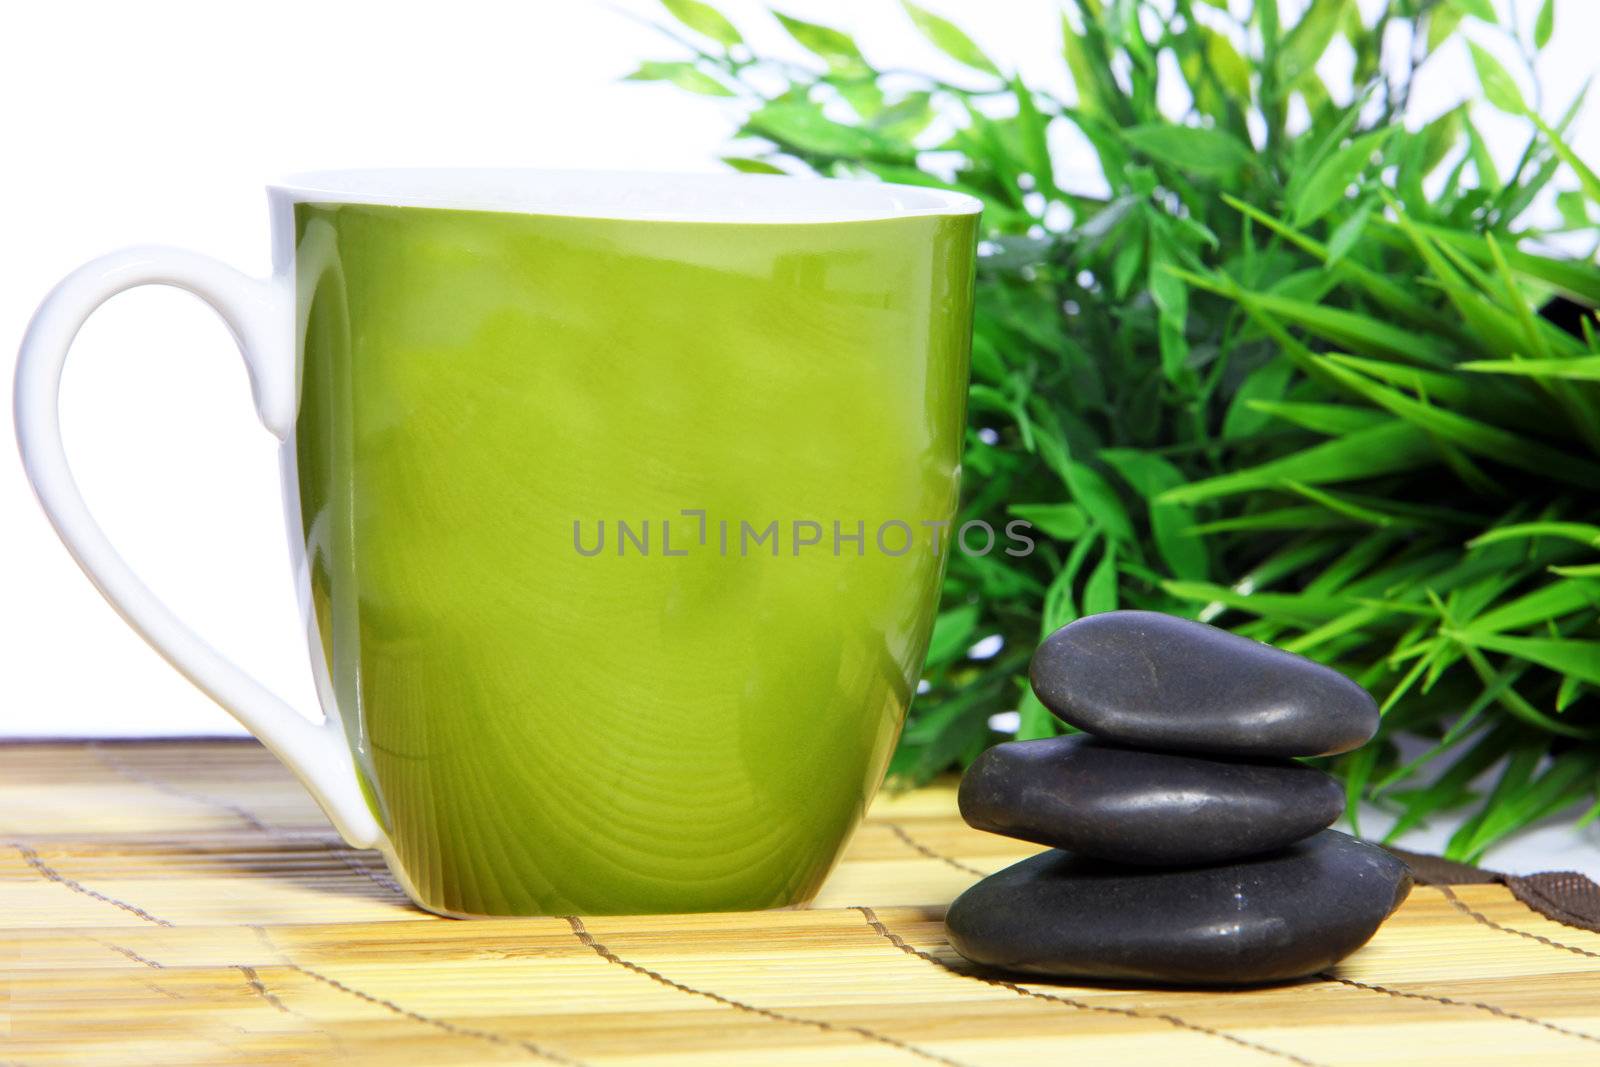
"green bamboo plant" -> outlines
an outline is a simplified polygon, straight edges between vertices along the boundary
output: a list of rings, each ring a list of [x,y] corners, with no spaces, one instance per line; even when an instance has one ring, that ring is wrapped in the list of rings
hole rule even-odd
[[[998,739],[996,713],[1017,710],[1024,739],[1063,730],[1027,691],[1025,663],[1041,636],[1083,614],[1130,606],[1193,616],[1334,665],[1373,691],[1386,714],[1378,741],[1334,764],[1351,793],[1393,810],[1397,835],[1439,812],[1473,805],[1448,854],[1469,860],[1518,827],[1595,799],[1600,776],[1600,402],[1600,271],[1593,258],[1600,180],[1567,143],[1582,97],[1549,115],[1484,44],[1511,45],[1527,68],[1554,33],[1555,4],[1543,0],[1530,35],[1498,23],[1489,0],[1394,0],[1367,18],[1353,0],[1313,0],[1290,22],[1277,0],[1256,0],[1240,15],[1223,0],[1073,0],[1060,11],[1061,57],[1075,91],[1057,95],[1028,84],[949,21],[907,2],[907,21],[966,72],[958,81],[876,67],[844,31],[773,13],[813,61],[800,65],[755,53],[729,19],[699,0],[663,0],[680,57],[646,64],[633,78],[667,81],[735,108],[743,124],[728,163],[739,170],[887,180],[961,190],[984,201],[962,519],[1029,520],[1043,536],[1032,557],[954,557],[919,696],[891,771],[912,783],[964,763]],[[1470,99],[1426,123],[1407,121],[1410,86],[1431,55],[1466,43],[1479,81]],[[1477,126],[1486,107],[1522,123],[1526,144],[1509,172],[1498,169]],[[1087,190],[1060,165],[1063,131],[1091,145],[1100,180]],[[1324,55],[1343,50],[1349,77],[1326,82]],[[1587,257],[1552,253],[1550,240],[1577,241]]]

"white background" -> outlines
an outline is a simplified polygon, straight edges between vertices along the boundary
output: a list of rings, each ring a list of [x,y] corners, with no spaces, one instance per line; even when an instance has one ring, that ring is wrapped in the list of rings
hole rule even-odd
[[[298,169],[385,165],[487,165],[714,171],[735,120],[717,101],[663,86],[619,81],[645,58],[676,58],[676,47],[637,19],[661,17],[652,0],[618,3],[458,0],[448,5],[365,0],[219,4],[205,0],[144,0],[136,4],[57,1],[5,6],[0,64],[0,141],[8,150],[0,181],[6,215],[0,270],[0,339],[19,340],[32,308],[58,277],[89,257],[126,244],[157,242],[194,248],[257,274],[268,268],[263,182]],[[223,326],[187,295],[149,288],[115,298],[83,329],[69,360],[61,407],[69,454],[92,510],[144,579],[221,650],[312,715],[314,702],[289,571],[272,440],[253,420],[245,375]],[[13,449],[0,448],[0,736],[231,734],[239,728],[129,632],[77,571],[32,500]],[[999,0],[978,6],[928,0],[1031,82],[1068,95],[1049,0]],[[785,12],[844,28],[880,64],[962,74],[921,39],[890,0],[787,0]],[[1556,37],[1540,61],[1549,111],[1561,109],[1596,66],[1600,3],[1559,0]],[[1452,105],[1474,82],[1459,43],[1428,61],[1410,118],[1413,126]],[[720,5],[759,47],[805,59],[757,2],[726,0]],[[1497,156],[1509,161],[1520,149],[1511,123],[1482,112]],[[1600,118],[1582,118],[1576,136],[1580,154],[1600,161]],[[1495,36],[1475,28],[1478,37],[1512,62],[1515,57]]]

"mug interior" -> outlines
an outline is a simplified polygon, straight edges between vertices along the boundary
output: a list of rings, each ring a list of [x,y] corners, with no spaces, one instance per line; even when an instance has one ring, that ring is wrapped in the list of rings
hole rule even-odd
[[[716,223],[824,223],[941,215],[976,215],[982,204],[972,196],[940,189],[876,182],[743,174],[690,174],[514,169],[398,169],[322,171],[295,175],[269,187],[273,194],[289,201],[418,206],[591,218]]]

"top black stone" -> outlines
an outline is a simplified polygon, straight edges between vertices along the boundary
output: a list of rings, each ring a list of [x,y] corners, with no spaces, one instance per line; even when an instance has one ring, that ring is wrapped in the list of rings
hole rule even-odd
[[[1369,740],[1380,725],[1377,705],[1366,691],[1336,671],[1299,656],[1208,625],[1155,612],[1119,611],[1084,617],[1054,632],[1038,649],[1031,663],[1031,682],[1037,697],[1060,719],[1081,730],[1130,746],[1253,757],[1305,757],[1348,752]]]

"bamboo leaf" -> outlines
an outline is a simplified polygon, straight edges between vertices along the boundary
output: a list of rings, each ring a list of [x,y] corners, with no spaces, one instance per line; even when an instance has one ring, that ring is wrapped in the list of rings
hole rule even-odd
[[[1022,150],[1022,161],[1033,176],[1039,189],[1054,189],[1055,185],[1053,162],[1048,144],[1048,121],[1037,109],[1032,92],[1017,75],[1011,81],[1012,93],[1018,104],[1017,122]]]
[[[1237,440],[1250,437],[1265,427],[1271,420],[1273,412],[1258,405],[1279,401],[1286,390],[1293,374],[1293,366],[1288,359],[1275,358],[1252,371],[1239,386],[1229,407],[1223,423],[1222,436],[1224,440]]]
[[[1530,737],[1524,740],[1513,749],[1488,797],[1475,816],[1462,824],[1448,842],[1444,854],[1447,859],[1463,861],[1473,854],[1470,845],[1493,810],[1502,807],[1530,781],[1543,754],[1543,747],[1537,738]]]
[[[1555,204],[1562,217],[1565,227],[1570,230],[1586,229],[1590,224],[1587,202],[1582,192],[1577,190],[1564,190],[1556,194]]]
[[[1468,44],[1475,70],[1486,99],[1499,110],[1515,115],[1522,115],[1529,111],[1520,89],[1515,81],[1496,58],[1476,43],[1469,40]]]
[[[1062,38],[1062,50],[1076,90],[1078,111],[1087,119],[1108,114],[1108,99],[1116,99],[1116,84],[1108,65],[1099,61],[1099,57],[1084,38],[1072,27],[1064,11],[1060,23]]]
[[[1548,584],[1466,622],[1461,627],[1476,633],[1491,633],[1512,629],[1521,629],[1545,623],[1585,609],[1593,610],[1600,601],[1600,585],[1582,580],[1567,580]]]
[[[1018,705],[1019,723],[1016,735],[1016,740],[1037,740],[1057,736],[1061,731],[1061,724],[1044,706],[1033,693],[1030,688],[1025,687]]]
[[[1591,201],[1600,203],[1600,178],[1567,144],[1558,133],[1536,114],[1528,114],[1547,140],[1552,150],[1569,166],[1579,179],[1584,191]]]
[[[623,80],[636,81],[667,81],[689,91],[705,95],[730,97],[736,95],[732,89],[698,68],[692,62],[657,62],[651,61],[644,64]]]
[[[1472,397],[1472,383],[1450,373],[1419,368],[1409,364],[1351,356],[1331,351],[1323,357],[1342,367],[1356,371],[1368,377],[1409,391],[1419,396],[1425,396],[1436,402],[1452,405],[1466,405]]]
[[[1533,38],[1536,49],[1541,51],[1547,46],[1553,35],[1554,23],[1554,0],[1543,0],[1536,17],[1533,34]]]
[[[1063,541],[1074,541],[1088,530],[1089,520],[1083,509],[1075,504],[1065,503],[1041,504],[1014,505],[1007,509],[1009,513],[1029,523],[1036,529],[1048,536]]]
[[[1526,359],[1465,361],[1459,365],[1462,370],[1474,372],[1534,378],[1550,378],[1574,381],[1600,381],[1600,355],[1567,359],[1530,360]]]
[[[1337,436],[1368,429],[1392,421],[1391,417],[1373,410],[1349,405],[1323,403],[1250,401],[1249,406],[1253,409],[1281,419],[1317,433]]]
[[[712,6],[699,0],[662,0],[663,5],[680,23],[726,47],[742,43],[742,36],[729,20]]]
[[[1194,519],[1191,509],[1185,506],[1160,501],[1158,497],[1163,491],[1184,484],[1184,476],[1179,469],[1158,455],[1131,449],[1106,449],[1099,453],[1100,458],[1127,481],[1147,502],[1152,534],[1157,550],[1173,575],[1179,578],[1203,580],[1208,576],[1209,562],[1205,546],[1199,539],[1189,535]]]
[[[1393,128],[1385,127],[1358,137],[1349,144],[1333,152],[1316,167],[1292,201],[1292,210],[1296,226],[1303,227],[1319,219],[1345,198],[1347,190],[1373,162],[1378,152],[1393,132]],[[1330,250],[1330,258],[1339,258]]]
[[[1511,246],[1500,250],[1506,262],[1514,273],[1524,280],[1555,288],[1582,302],[1600,307],[1600,271],[1596,271],[1592,264],[1537,255]],[[1412,221],[1416,231],[1484,266],[1490,265],[1491,258],[1485,242],[1479,235]]]
[[[1469,452],[1493,458],[1512,466],[1544,476],[1554,476],[1588,488],[1600,489],[1600,467],[1502,429],[1410,397],[1372,382],[1322,357],[1313,357],[1320,366],[1352,390],[1419,428],[1456,444]]]
[[[1600,684],[1600,641],[1548,638],[1534,638],[1482,633],[1471,630],[1448,630],[1445,635],[1471,646],[1507,654],[1548,668],[1564,675],[1577,677],[1588,684]]]
[[[1463,104],[1445,113],[1425,126],[1418,136],[1422,142],[1422,154],[1418,165],[1419,179],[1432,173],[1455,146],[1461,135],[1464,125],[1466,105]]]
[[[1463,122],[1463,128],[1468,138],[1468,156],[1476,173],[1480,189],[1491,191],[1499,189],[1502,184],[1493,156],[1476,125],[1471,119],[1467,118]]]
[[[1435,454],[1425,431],[1399,420],[1335,439],[1266,463],[1191,483],[1167,491],[1159,498],[1167,502],[1192,504],[1276,486],[1292,481],[1311,486],[1370,478],[1429,465]]]
[[[1343,761],[1345,778],[1345,808],[1352,830],[1358,837],[1361,833],[1359,820],[1360,802],[1365,793],[1381,750],[1381,745],[1370,743],[1349,754]]]
[[[1360,353],[1404,359],[1439,366],[1447,366],[1453,363],[1449,350],[1435,337],[1408,330],[1360,313],[1312,302],[1260,292],[1244,292],[1226,282],[1184,271],[1174,271],[1191,285],[1234,297],[1249,309],[1269,314],[1301,327],[1349,350]]]
[[[766,160],[748,157],[724,156],[721,161],[735,170],[744,173],[784,175],[788,172]]]
[[[1004,689],[1003,680],[991,680],[984,683],[970,686],[952,695],[933,712],[910,725],[904,735],[912,743],[898,749],[888,770],[891,778],[925,781],[964,755],[970,760],[983,746],[988,736],[987,718],[994,701]]]
[[[1484,728],[1485,722],[1481,717],[1482,711],[1493,701],[1480,696],[1473,707],[1463,712],[1460,720],[1438,742],[1414,757],[1404,765],[1392,771],[1372,786],[1372,792],[1380,796],[1397,784],[1410,779],[1418,770],[1435,762],[1439,757]]]
[[[996,65],[966,33],[949,21],[907,0],[902,0],[902,5],[919,31],[936,47],[950,57],[968,67],[999,77],[1001,72]]]
[[[1344,220],[1338,226],[1330,236],[1327,251],[1329,264],[1335,264],[1344,258],[1362,237],[1374,211],[1374,203],[1370,199],[1363,202]]]
[[[1259,616],[1299,624],[1320,622],[1343,615],[1353,606],[1346,599],[1263,592],[1244,593],[1232,588],[1211,583],[1184,581],[1169,581],[1162,584],[1163,590],[1181,599],[1205,603],[1215,602]]]
[[[1189,304],[1187,287],[1173,267],[1175,259],[1164,241],[1154,241],[1151,250],[1149,289],[1152,300],[1158,309],[1157,338],[1163,372],[1168,381],[1179,382],[1183,378],[1189,354],[1186,332]]]
[[[1127,144],[1150,158],[1185,172],[1213,178],[1227,178],[1235,175],[1252,160],[1252,151],[1236,138],[1220,130],[1165,124],[1151,124],[1123,130],[1121,135]]]
[[[946,664],[963,655],[973,642],[980,615],[978,605],[969,604],[940,614],[936,617],[930,640],[927,662],[934,666]]]
[[[1189,528],[1189,536],[1197,536],[1224,533],[1277,530],[1300,531],[1355,525],[1354,521],[1317,505],[1286,507],[1197,524]]]
[[[1491,25],[1498,24],[1492,0],[1445,0],[1449,5],[1464,15],[1475,17]]]
[[[1102,526],[1111,540],[1129,542],[1135,539],[1132,524],[1120,499],[1106,480],[1091,467],[1070,459],[1065,463],[1065,480],[1074,500],[1091,518]]]
[[[1089,615],[1116,610],[1119,604],[1118,593],[1117,554],[1115,542],[1108,542],[1101,560],[1091,574],[1084,591],[1084,614]]]
[[[1575,804],[1593,790],[1595,772],[1600,763],[1593,752],[1570,751],[1561,755],[1537,778],[1509,795],[1491,798],[1484,806],[1485,818],[1464,846],[1463,855],[1470,863],[1478,860],[1489,847],[1506,836],[1536,821]]]
[[[1356,286],[1383,307],[1413,322],[1423,322],[1441,328],[1445,322],[1430,307],[1390,279],[1363,267],[1347,258],[1333,262],[1329,248],[1255,206],[1223,193],[1222,200],[1254,222],[1259,223],[1335,269],[1340,278]],[[1237,287],[1224,287],[1217,290],[1235,298],[1244,291]]]
[[[765,105],[750,115],[745,124],[745,131],[773,141],[786,150],[825,157],[848,158],[867,157],[884,159],[909,158],[908,151],[867,130],[837,122],[825,116],[817,105],[808,101],[775,101]]]
[[[1502,758],[1504,753],[1518,741],[1518,731],[1509,723],[1484,734],[1432,784],[1407,796],[1403,802],[1402,814],[1384,837],[1386,843],[1394,841],[1435,813],[1458,805],[1470,796],[1470,783]]]
[[[1225,92],[1237,102],[1248,103],[1251,95],[1251,66],[1239,53],[1227,36],[1204,26],[1199,26],[1204,44],[1204,60],[1211,73],[1215,76]]]
[[[1600,727],[1581,727],[1555,719],[1541,712],[1520,695],[1514,687],[1507,685],[1496,696],[1497,702],[1509,715],[1527,725],[1552,734],[1584,740],[1600,740]],[[1465,650],[1467,661],[1487,686],[1496,678],[1494,671],[1478,648],[1468,645]]]
[[[1600,526],[1584,523],[1549,521],[1541,521],[1506,525],[1494,528],[1468,543],[1469,548],[1478,548],[1508,541],[1547,537],[1562,538],[1592,547],[1600,547]]]
[[[1362,505],[1332,492],[1290,481],[1285,483],[1285,488],[1357,522],[1383,528],[1399,524],[1408,524],[1405,520],[1394,517],[1376,509]]]
[[[1313,69],[1338,31],[1348,0],[1313,0],[1304,16],[1285,38],[1279,57],[1282,81],[1291,84]]]
[[[1046,637],[1060,627],[1078,618],[1079,614],[1073,600],[1073,589],[1078,576],[1086,562],[1090,551],[1100,540],[1097,533],[1091,530],[1088,534],[1078,539],[1069,553],[1066,562],[1049,587],[1044,598],[1038,637]]]
[[[1426,52],[1430,54],[1437,50],[1441,44],[1451,39],[1464,15],[1459,7],[1446,3],[1435,5],[1427,14]]]
[[[774,11],[774,15],[792,37],[802,46],[825,61],[833,70],[847,70],[866,69],[865,60],[854,40],[848,35],[836,29]]]

